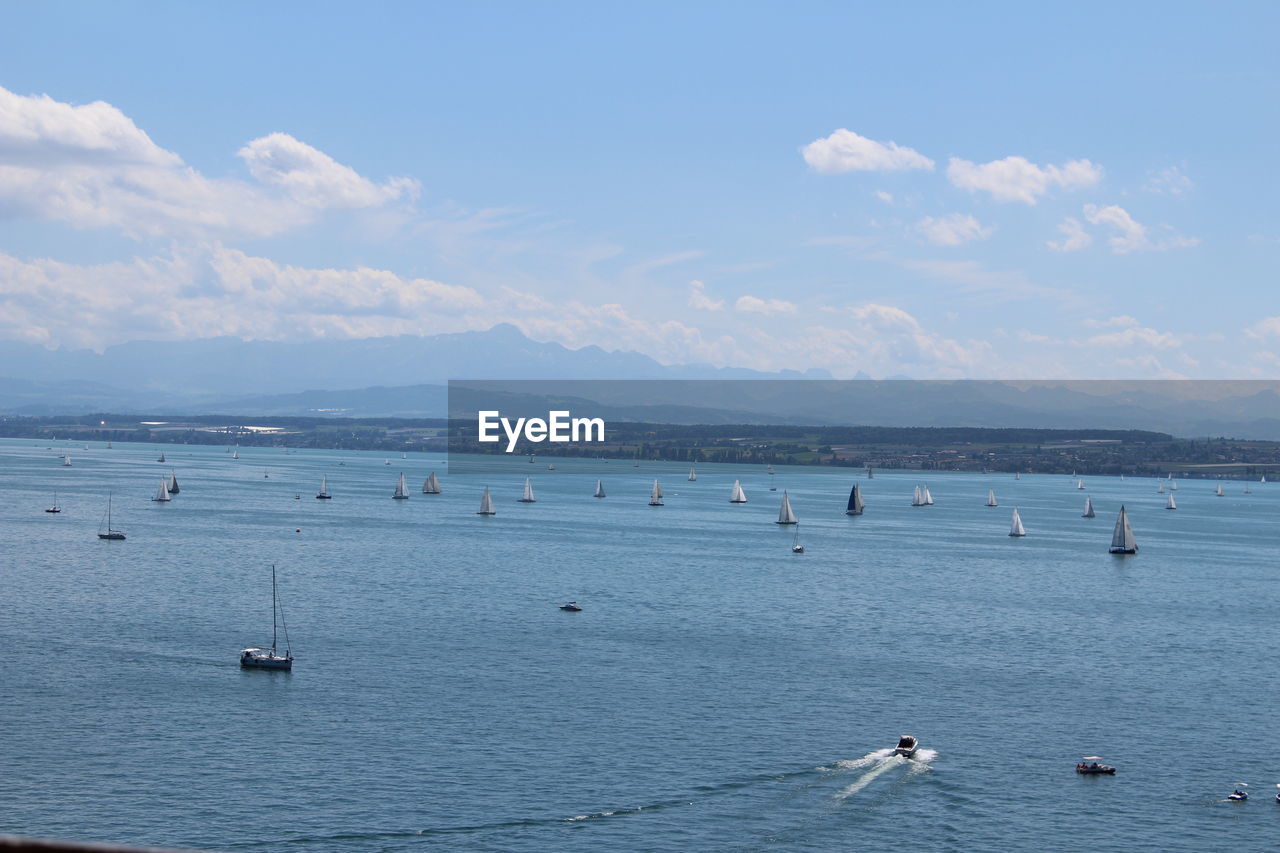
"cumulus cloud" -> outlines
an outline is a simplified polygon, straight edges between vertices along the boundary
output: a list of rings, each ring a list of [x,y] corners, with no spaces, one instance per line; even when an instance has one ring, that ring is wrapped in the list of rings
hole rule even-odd
[[[1178,196],[1190,191],[1193,187],[1193,182],[1178,167],[1174,166],[1151,174],[1145,187],[1148,192]]]
[[[957,213],[941,217],[925,217],[915,224],[915,229],[931,243],[942,246],[958,246],[971,241],[987,239],[993,232],[994,228],[982,226],[976,218],[971,215]]]
[[[932,170],[935,162],[909,147],[898,146],[895,142],[882,143],[862,136],[852,131],[842,128],[835,131],[827,137],[816,140],[801,148],[805,162],[816,171],[822,173],[840,173],[852,171],[874,171],[919,169]]]
[[[1244,330],[1249,337],[1257,339],[1271,337],[1275,337],[1280,338],[1280,316],[1274,316],[1260,320]]]
[[[1076,218],[1068,217],[1056,227],[1063,236],[1059,241],[1046,241],[1049,247],[1060,252],[1072,252],[1081,250],[1091,245],[1093,238],[1084,229],[1081,223]]]
[[[980,164],[954,157],[950,159],[947,171],[948,178],[954,186],[974,192],[981,191],[989,193],[995,200],[1005,202],[1021,202],[1032,205],[1054,186],[1069,190],[1078,189],[1095,185],[1101,179],[1102,169],[1088,160],[1075,160],[1059,165],[1040,166],[1020,156],[1011,156],[1003,159]]]
[[[735,310],[745,313],[754,313],[766,315],[795,313],[797,309],[793,303],[787,301],[775,299],[762,299],[749,295],[744,295],[735,302]]]
[[[991,354],[990,344],[984,341],[960,342],[927,330],[914,316],[895,306],[869,303],[847,309],[848,325],[846,329],[851,338],[851,342],[870,362],[883,365],[896,365],[900,370],[916,367],[930,367],[944,375],[954,375],[972,369]]]
[[[1153,239],[1147,228],[1137,221],[1124,209],[1117,205],[1100,206],[1088,203],[1084,208],[1085,219],[1092,224],[1110,228],[1115,233],[1107,240],[1113,253],[1122,254],[1137,251],[1157,251],[1198,245],[1199,239],[1180,237],[1165,225],[1163,229],[1165,236]]]
[[[159,147],[119,109],[100,101],[78,107],[43,96],[21,96],[0,87],[0,216],[47,219],[82,228],[116,228],[130,237],[270,236],[311,221],[326,209],[372,207],[417,194],[416,182],[400,178],[376,185],[316,149],[285,134],[275,134],[250,142],[239,152],[255,181],[207,177],[184,163],[178,155]]]
[[[724,300],[713,300],[706,295],[704,283],[698,280],[690,281],[690,294],[688,300],[689,306],[697,310],[719,311],[724,308]]]

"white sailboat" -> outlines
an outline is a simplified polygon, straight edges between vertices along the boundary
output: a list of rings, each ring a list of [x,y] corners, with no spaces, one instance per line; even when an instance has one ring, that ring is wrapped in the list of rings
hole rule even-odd
[[[1179,489],[1178,484],[1176,480],[1171,480],[1169,486],[1170,491],[1175,491]]]
[[[1077,479],[1076,489],[1080,490],[1086,489],[1082,479]]]
[[[739,480],[735,480],[732,491],[731,497],[729,503],[742,504],[747,502],[747,498]]]
[[[792,554],[803,554],[805,551],[804,545],[800,543],[799,534],[799,526],[797,522],[795,526],[795,532],[791,549]]]
[[[323,475],[321,484],[318,492],[315,497],[318,499],[327,500],[332,498],[332,497],[327,488],[327,475]]]
[[[771,476],[776,475],[772,464],[771,463],[767,465],[767,473]]]
[[[916,507],[924,506],[923,493],[920,486],[916,485],[914,488],[911,506]]]
[[[989,507],[994,507],[998,506],[998,505],[994,491],[995,490],[989,489],[986,503],[985,505]]]
[[[423,494],[441,494],[441,488],[437,476],[435,472],[431,472],[427,479],[424,482],[422,489]]]
[[[927,484],[923,487],[922,496],[924,505],[929,506],[933,505],[934,502]]]
[[[53,497],[53,502],[51,506],[45,509],[45,513],[61,513],[62,511],[57,499],[57,494],[55,490]]]
[[[1020,472],[1015,472],[1015,480],[1020,480]]]
[[[106,445],[106,449],[112,449],[113,447],[112,442],[108,441]]]
[[[240,655],[240,665],[244,668],[256,668],[286,670],[291,670],[293,661],[288,634],[282,607],[278,602],[275,564],[272,568],[272,589],[273,635],[272,644],[269,649],[254,647],[242,649]],[[279,625],[283,627],[286,639],[286,649],[284,655],[277,654],[277,615],[279,619]]]
[[[861,495],[860,486],[855,483],[851,490],[846,510],[846,515],[859,515],[863,514],[865,505]]]
[[[1096,516],[1090,497],[1086,497],[1086,500],[1082,517],[1087,518],[1093,518]]]
[[[1171,492],[1167,494],[1166,510],[1176,510],[1177,508],[1176,503],[1174,497]]]
[[[494,507],[488,487],[486,486],[483,491],[480,508],[477,513],[484,516],[491,516],[496,515],[496,511]]]
[[[663,494],[659,483],[655,478],[653,485],[650,498],[648,504],[651,506],[663,506],[664,504],[662,500]]]
[[[178,494],[180,492],[180,488],[176,479],[176,476],[171,469],[168,485],[167,487],[170,495]]]
[[[1009,534],[1010,537],[1024,537],[1026,533],[1022,523],[1018,509],[1014,508],[1012,515],[1011,526]]]
[[[867,467],[866,472],[868,479],[874,479],[874,474],[873,470],[871,467]]]
[[[1267,482],[1265,474],[1263,475],[1262,475],[1260,479],[1260,483],[1265,483]]]
[[[1224,496],[1225,494],[1223,487],[1220,483],[1216,486],[1215,495],[1217,496]]]
[[[68,455],[63,455],[63,466],[68,467],[72,466],[72,458]]]
[[[233,460],[237,460],[240,458],[238,452],[238,447],[233,450],[231,459],[232,458]]]
[[[1246,481],[1246,484],[1243,489],[1242,493],[1247,495],[1253,493]]]
[[[786,525],[797,524],[798,520],[791,506],[788,493],[785,489],[778,518],[775,523],[781,525]]]
[[[167,502],[172,500],[167,487],[167,478],[162,477],[157,491],[151,500],[154,502]]]
[[[1164,494],[1165,493],[1165,489],[1163,483],[1158,486],[1157,492],[1160,494]]]
[[[689,470],[688,481],[693,482],[697,480],[696,466],[691,466]]]
[[[594,498],[605,498],[606,496],[605,492],[603,488],[602,481],[598,479],[596,484],[595,491],[593,495]]]
[[[1112,542],[1109,551],[1113,554],[1135,554],[1138,549],[1135,538],[1129,523],[1125,508],[1122,504],[1114,529]]]
[[[112,523],[112,508],[111,497],[109,493],[108,500],[108,505],[106,513],[106,529],[103,533],[101,526],[97,535],[99,539],[108,540],[123,540],[127,538],[124,532],[113,528]]]
[[[531,503],[536,502],[531,483],[531,479],[527,477],[525,480],[522,497],[518,499],[518,502],[527,503]]]
[[[393,499],[402,500],[406,500],[410,497],[407,492],[404,474],[402,472],[399,476],[393,495]]]

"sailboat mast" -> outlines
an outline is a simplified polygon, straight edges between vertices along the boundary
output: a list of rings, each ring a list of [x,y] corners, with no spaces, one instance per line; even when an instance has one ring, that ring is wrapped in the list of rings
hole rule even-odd
[[[273,634],[272,653],[275,654],[277,645],[277,603],[276,580],[276,568],[274,563],[272,566],[272,591],[273,595],[272,602],[273,630]]]

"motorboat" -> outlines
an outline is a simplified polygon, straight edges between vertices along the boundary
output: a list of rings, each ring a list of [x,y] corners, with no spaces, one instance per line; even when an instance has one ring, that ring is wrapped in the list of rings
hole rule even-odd
[[[915,754],[919,746],[918,737],[903,734],[900,738],[896,746],[893,751],[893,755],[900,755],[909,758]]]
[[[1116,771],[1116,767],[1104,764],[1100,756],[1085,756],[1077,764],[1075,769],[1077,773],[1087,775],[1114,775]]]
[[[1228,800],[1239,801],[1247,800],[1249,796],[1247,792],[1237,788],[1227,798]]]
[[[564,611],[577,612],[582,611],[583,608],[574,601],[571,601],[559,606],[559,609]]]

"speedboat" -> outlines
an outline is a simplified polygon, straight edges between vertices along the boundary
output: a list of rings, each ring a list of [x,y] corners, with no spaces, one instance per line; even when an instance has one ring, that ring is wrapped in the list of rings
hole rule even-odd
[[[1102,763],[1101,756],[1084,756],[1076,766],[1076,772],[1085,775],[1114,775],[1116,771],[1115,767]]]
[[[1238,788],[1233,791],[1233,793],[1227,797],[1228,800],[1239,801],[1247,800],[1249,797],[1248,793]],[[1280,799],[1280,795],[1278,795],[1278,799]]]
[[[795,554],[801,554],[805,553],[805,549],[803,545],[797,544],[792,546],[791,551]]]
[[[913,756],[917,750],[919,745],[917,737],[910,735],[902,735],[893,751],[893,755],[900,755],[909,758]]]
[[[560,605],[559,609],[566,611],[577,612],[583,609],[581,606],[577,605],[575,601],[571,601],[564,604]]]

